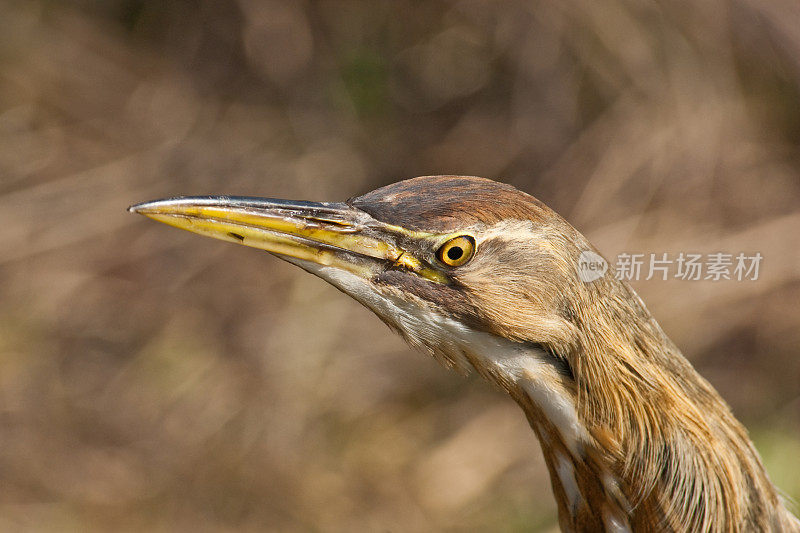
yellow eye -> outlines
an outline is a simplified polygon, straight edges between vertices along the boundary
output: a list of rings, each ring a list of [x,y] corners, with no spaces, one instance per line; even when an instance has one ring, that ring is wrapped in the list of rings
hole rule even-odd
[[[473,237],[464,235],[449,240],[440,247],[437,252],[437,258],[443,263],[449,266],[454,267],[463,265],[471,259],[475,251],[475,242]]]

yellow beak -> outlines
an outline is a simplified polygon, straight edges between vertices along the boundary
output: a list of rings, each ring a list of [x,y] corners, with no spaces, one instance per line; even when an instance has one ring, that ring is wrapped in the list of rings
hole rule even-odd
[[[362,211],[343,203],[320,203],[248,197],[210,196],[169,198],[130,206],[129,211],[141,214],[157,221],[196,233],[261,249],[288,258],[339,268],[368,279],[384,268],[404,268],[435,282],[447,283],[446,277],[399,247],[395,238],[402,229],[380,223]]]

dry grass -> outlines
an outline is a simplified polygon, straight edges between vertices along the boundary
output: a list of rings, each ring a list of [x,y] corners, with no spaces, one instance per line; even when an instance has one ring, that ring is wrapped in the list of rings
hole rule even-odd
[[[370,314],[326,285],[257,251],[209,241],[144,222],[124,211],[130,203],[173,194],[230,193],[337,201],[406,176],[458,172],[502,178],[534,194],[568,218],[605,252],[760,251],[765,258],[758,282],[638,282],[636,288],[676,342],[749,426],[774,479],[789,495],[800,500],[800,313],[800,10],[793,0],[414,2],[207,0],[0,0],[0,442],[0,529],[40,531],[399,530],[552,530],[555,510],[544,466],[527,423],[512,402],[475,379],[463,380],[408,349]]]

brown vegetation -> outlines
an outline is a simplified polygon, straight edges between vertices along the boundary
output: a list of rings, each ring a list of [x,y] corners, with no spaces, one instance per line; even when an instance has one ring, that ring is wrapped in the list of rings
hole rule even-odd
[[[544,201],[576,226],[608,257],[621,252],[759,252],[765,257],[758,282],[641,281],[633,284],[668,334],[747,425],[773,479],[789,496],[800,500],[800,315],[800,12],[792,0],[428,2],[204,0],[0,0],[0,484],[0,530],[407,530],[556,527],[547,473],[527,423],[512,402],[476,379],[462,380],[410,350],[366,310],[320,281],[253,249],[212,242],[146,222],[125,212],[129,203],[176,194],[226,193],[338,201],[405,177],[439,173],[481,175],[506,181]]]

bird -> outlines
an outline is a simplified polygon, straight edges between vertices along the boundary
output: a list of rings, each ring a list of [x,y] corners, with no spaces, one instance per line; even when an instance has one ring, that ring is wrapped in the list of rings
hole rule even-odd
[[[708,532],[800,531],[800,524],[769,477],[745,429],[719,394],[692,366],[655,320],[629,284],[615,276],[613,265],[587,282],[577,264],[582,253],[601,254],[573,226],[536,198],[508,184],[479,177],[459,176],[423,176],[393,183],[344,202],[316,202],[230,196],[183,196],[135,204],[129,210],[163,223],[206,236],[263,249],[315,275],[366,306],[413,347],[427,353],[446,366],[465,373],[473,371],[506,392],[520,405],[541,445],[557,507],[559,527],[568,532],[690,531]]]

